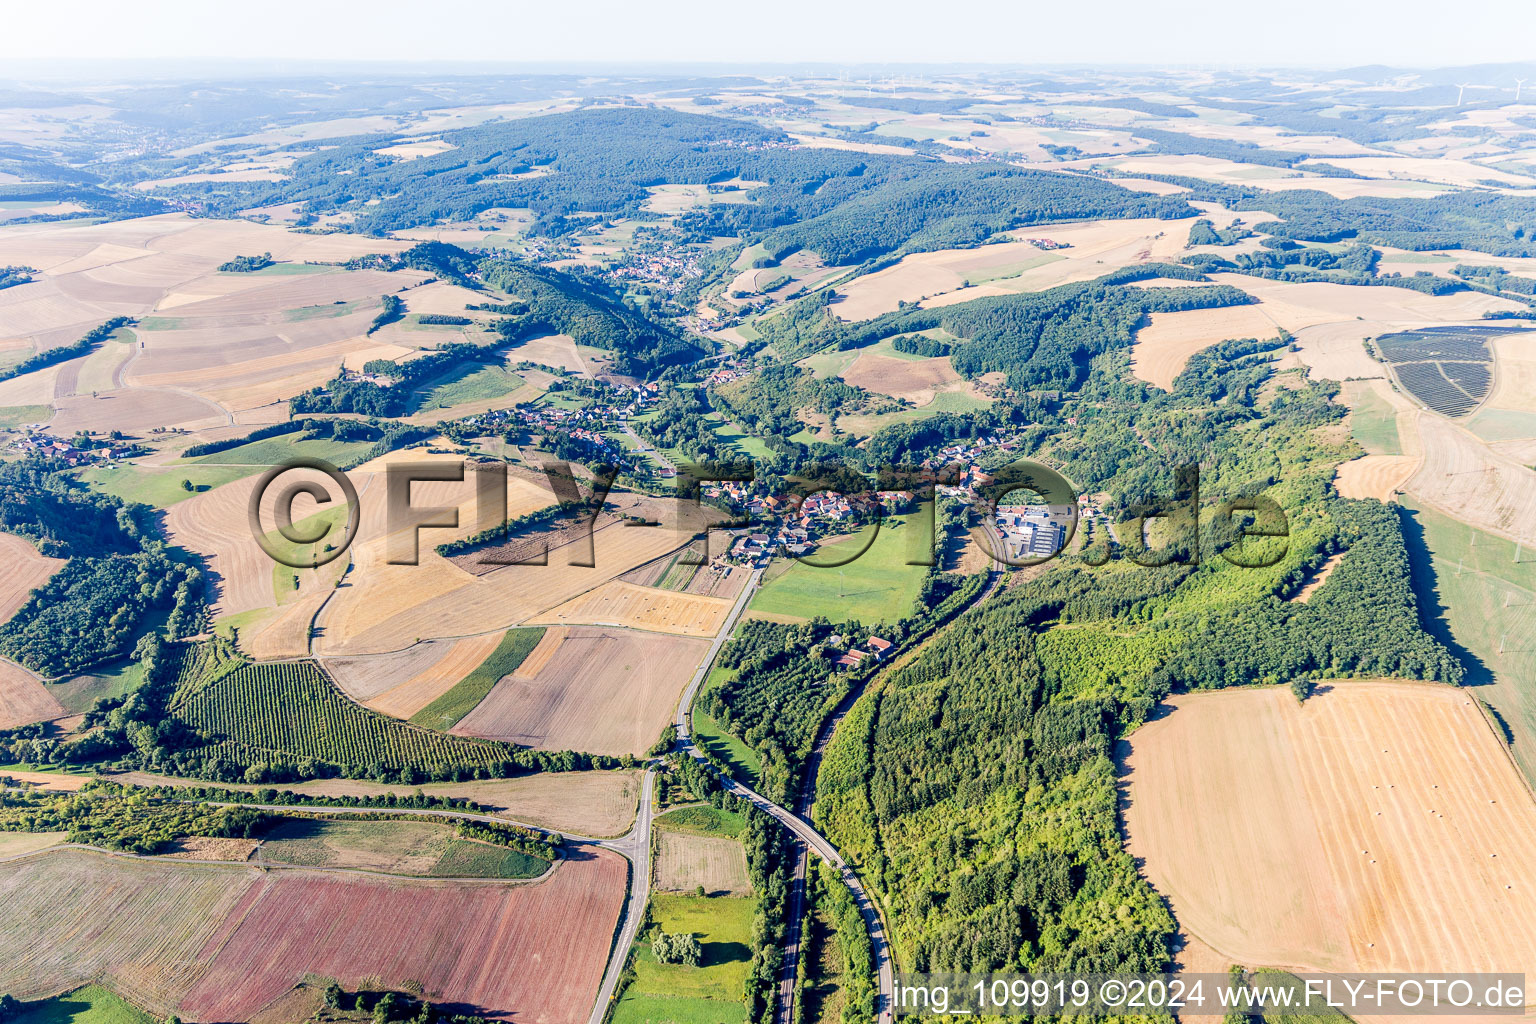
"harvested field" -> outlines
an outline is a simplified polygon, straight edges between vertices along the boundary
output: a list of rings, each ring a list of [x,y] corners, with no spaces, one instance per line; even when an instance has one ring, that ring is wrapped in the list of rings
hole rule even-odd
[[[1536,474],[1528,465],[1495,451],[1465,429],[1438,416],[1425,414],[1418,421],[1425,455],[1421,466],[1408,483],[1406,488],[1462,522],[1526,544],[1536,544]]]
[[[536,645],[523,660],[516,671],[529,678],[536,677],[549,664],[564,641],[569,631],[566,627],[554,626],[546,629]]]
[[[523,361],[529,361],[553,367],[572,370],[584,376],[590,376],[586,363],[579,352],[574,339],[566,335],[549,335],[529,339],[511,348],[507,353],[507,362],[513,364]]]
[[[1341,464],[1336,471],[1333,485],[1340,495],[1347,498],[1373,498],[1383,501],[1390,501],[1396,492],[1400,491],[1414,475],[1421,461],[1418,456],[1404,455],[1366,455]]]
[[[408,719],[448,690],[485,660],[501,640],[501,635],[495,632],[457,640],[429,640],[400,652],[371,657],[325,660],[325,666],[342,688],[374,710],[397,718]]]
[[[1286,688],[1253,688],[1174,697],[1167,713],[1137,730],[1124,746],[1127,844],[1184,927],[1237,964],[1333,971],[1530,971],[1536,967],[1536,934],[1523,924],[1536,912],[1536,807],[1503,746],[1465,690],[1438,685],[1345,680],[1299,704]]]
[[[18,833],[6,832],[0,834],[0,860],[22,857],[64,842],[68,836],[68,832]]]
[[[739,839],[693,835],[658,829],[658,848],[654,876],[654,887],[659,890],[677,892],[691,892],[701,884],[708,895],[746,895],[751,891],[744,848]]]
[[[1491,408],[1536,413],[1536,335],[1508,335],[1492,342],[1495,359],[1494,391],[1485,404]]]
[[[54,772],[33,771],[14,769],[6,769],[0,772],[0,778],[7,778],[33,788],[55,792],[78,792],[90,780],[92,776]]]
[[[196,837],[186,837],[176,841],[170,850],[161,855],[173,859],[200,860],[218,860],[238,863],[248,861],[260,844],[257,840],[236,838]]]
[[[319,779],[277,786],[281,790],[323,797],[378,796],[390,793],[404,797],[420,790],[430,795],[475,800],[486,813],[500,814],[516,821],[581,835],[616,836],[628,830],[635,819],[639,790],[639,776],[635,771],[542,772],[510,779],[481,780],[452,783],[428,783],[417,786],[378,783],[365,780]],[[123,784],[201,786],[202,781],[131,771],[112,777]],[[255,791],[265,786],[230,784],[230,788]]]
[[[718,632],[733,603],[730,599],[669,591],[613,580],[565,604],[548,610],[531,620],[536,623],[565,624],[589,624],[619,626],[691,637],[712,637]]]
[[[961,381],[947,357],[907,359],[865,350],[840,376],[849,384],[874,392],[910,401],[919,406],[929,404],[938,393]]]
[[[1124,266],[1150,261],[1174,261],[1181,254],[1194,218],[1182,220],[1107,220],[1023,228],[1019,233],[1060,243],[1065,248],[1047,249],[1023,241],[998,243],[967,249],[954,249],[909,255],[893,266],[855,280],[838,289],[844,298],[832,309],[843,320],[865,320],[896,309],[900,301],[916,301],[926,307],[968,300],[990,294],[1010,294],[1095,278]]]
[[[7,621],[25,601],[31,591],[45,583],[63,565],[65,560],[42,555],[30,541],[16,535],[0,533],[0,562],[5,565],[6,571],[0,583],[0,623]]]
[[[221,933],[205,942],[197,956],[208,965],[179,1007],[189,1017],[206,1020],[244,1020],[310,974],[333,977],[350,990],[372,976],[394,989],[416,980],[431,1001],[461,1004],[477,1015],[555,1023],[585,1021],[595,997],[625,890],[627,863],[616,854],[598,851],[561,862],[546,878],[532,884],[422,881],[382,881],[297,871],[274,872],[254,885],[241,902],[249,910],[224,922]]]
[[[653,635],[615,628],[572,627],[535,676],[520,671],[502,679],[487,697],[453,729],[456,734],[500,739],[540,749],[568,749],[619,756],[644,754],[670,721],[679,696],[707,647],[705,641]]]
[[[250,891],[259,874],[253,870],[124,858],[91,851],[64,848],[0,865],[0,901],[6,908],[0,926],[9,954],[0,961],[0,989],[23,999],[44,997],[91,982],[100,982],[159,1016],[171,1012],[207,966],[200,952]]]
[[[253,536],[248,519],[248,507],[259,476],[252,475],[228,483],[175,504],[166,514],[166,527],[170,542],[206,556],[217,592],[216,614],[223,616],[259,609],[277,607],[273,584],[274,563]],[[323,487],[329,482],[322,474],[297,469],[283,476],[284,483],[311,480]],[[320,508],[309,497],[300,497],[294,504],[294,519],[297,524]],[[274,510],[278,487],[272,487],[262,509],[262,523],[270,526],[275,520]],[[306,569],[300,573],[307,582],[318,573]],[[338,571],[337,562],[320,569]],[[368,481],[358,481],[358,490],[362,493]]]
[[[1258,304],[1196,310],[1150,313],[1149,324],[1136,332],[1131,355],[1132,372],[1138,378],[1169,392],[1191,356],[1221,341],[1246,338],[1267,339],[1277,336],[1278,328]]]
[[[0,729],[9,729],[36,722],[51,720],[66,715],[66,710],[44,685],[25,670],[8,660],[0,658]]]
[[[1438,296],[1395,287],[1364,287],[1322,282],[1283,282],[1230,273],[1211,274],[1212,280],[1238,288],[1259,299],[1274,321],[1294,334],[1311,325],[1361,320],[1397,327],[1413,327],[1477,320],[1487,311],[1524,309],[1508,300],[1471,291]]]
[[[416,506],[460,504],[459,529],[422,531],[418,565],[386,564],[388,537],[384,532],[383,481],[362,492],[363,514],[359,540],[351,550],[355,566],[346,583],[337,591],[319,618],[323,632],[316,642],[320,653],[339,656],[399,650],[422,638],[479,634],[521,623],[676,547],[674,534],[664,529],[627,529],[616,525],[597,529],[592,536],[594,568],[568,565],[569,553],[581,553],[577,544],[552,553],[548,565],[511,565],[475,576],[434,552],[434,545],[475,531],[473,483],[417,484],[413,489]],[[549,491],[518,477],[509,477],[509,516],[549,505]]]

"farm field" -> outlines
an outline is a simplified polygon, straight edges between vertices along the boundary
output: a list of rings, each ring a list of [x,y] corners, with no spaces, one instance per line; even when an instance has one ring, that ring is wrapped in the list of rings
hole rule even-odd
[[[66,715],[66,709],[52,692],[29,672],[9,660],[0,659],[0,728],[10,729],[35,722],[51,720]]]
[[[1044,225],[1019,230],[1018,234],[1046,238],[1069,247],[1047,251],[1026,241],[992,243],[975,248],[942,250],[905,256],[896,265],[856,279],[836,288],[843,298],[831,308],[842,320],[862,320],[895,310],[903,300],[925,306],[942,305],[987,296],[1039,290],[1096,277],[1143,260],[1174,260],[1182,251],[1194,218],[1186,220],[1103,220],[1078,223]]]
[[[619,756],[644,754],[669,723],[679,695],[708,645],[702,640],[653,635],[612,627],[569,627],[555,649],[543,654],[534,672],[518,671],[501,679],[484,699],[454,727],[455,734],[491,738],[546,750],[568,749]]]
[[[624,890],[623,860],[603,851],[564,861],[545,878],[532,883],[383,880],[303,870],[266,873],[246,865],[215,866],[116,857],[88,851],[58,850],[0,864],[0,887],[9,910],[0,928],[10,946],[25,951],[0,964],[0,987],[26,1000],[97,981],[158,1015],[175,1011],[191,1019],[246,1020],[309,973],[334,977],[352,989],[372,975],[396,989],[417,980],[433,1000],[461,1003],[496,1016],[525,1013],[555,1022],[584,1020],[596,989]]]
[[[19,857],[34,853],[66,841],[69,833],[65,832],[14,832],[0,833],[0,859]],[[14,777],[14,773],[0,772],[0,774],[10,774]]]
[[[317,779],[285,784],[226,784],[231,788],[253,792],[266,787],[318,797],[381,796],[387,794],[408,796],[420,791],[433,796],[462,798],[475,801],[485,813],[499,814],[519,822],[564,832],[595,836],[618,836],[629,830],[635,819],[639,792],[638,774],[630,770],[542,772],[512,778],[403,785],[352,779]],[[201,786],[202,782],[142,772],[130,772],[111,776],[117,782],[143,786]],[[72,776],[59,776],[64,779],[84,779]]]
[[[500,680],[516,671],[540,644],[547,633],[543,628],[509,630],[499,639],[479,664],[465,674],[447,690],[412,716],[413,723],[427,728],[446,730],[451,728],[480,704]],[[457,666],[436,666],[433,671],[450,670]]]
[[[569,548],[552,551],[548,565],[509,565],[475,577],[435,553],[428,545],[440,539],[431,531],[424,532],[419,565],[386,565],[384,539],[369,540],[371,496],[364,494],[364,531],[354,549],[354,581],[338,590],[320,619],[323,635],[317,639],[316,650],[320,654],[346,655],[398,650],[418,638],[479,633],[528,622],[560,622],[539,615],[673,549],[677,542],[669,531],[607,527],[593,532],[593,568],[567,564]],[[462,533],[472,533],[473,517],[461,515]],[[547,490],[536,497],[540,508],[547,504]]]
[[[746,895],[750,889],[744,848],[738,839],[681,833],[663,829],[658,832],[658,847],[654,884],[657,890],[675,892],[692,892],[696,886],[702,886],[708,895]]]
[[[1526,549],[1517,563],[1515,544],[1432,509],[1411,494],[1403,498],[1402,522],[1413,567],[1413,578],[1431,631],[1461,655],[1468,672],[1468,693],[1493,708],[1522,772],[1536,785],[1536,658],[1536,555]]]
[[[835,622],[857,620],[870,626],[878,622],[894,622],[907,615],[927,572],[927,566],[906,564],[922,541],[914,532],[916,519],[893,516],[878,527],[863,527],[854,535],[823,545],[809,557],[823,563],[848,558],[868,544],[868,550],[837,569],[796,562],[767,582],[749,604],[748,612],[806,620],[822,615]]]
[[[303,661],[247,665],[173,700],[172,714],[212,737],[214,744],[229,744],[254,753],[280,754],[290,758],[309,758],[333,764],[415,766],[423,769],[461,767],[490,767],[502,761],[506,752],[500,746],[419,729],[357,706],[341,696],[313,662]]]
[[[31,541],[16,535],[0,533],[0,559],[7,568],[4,578],[0,583],[0,623],[7,621],[26,600],[32,590],[46,583],[53,573],[63,566],[65,559],[44,556]]]
[[[263,467],[254,464],[247,466],[211,466],[187,464],[169,467],[131,466],[96,467],[81,472],[79,478],[96,492],[113,495],[129,502],[140,502],[160,508],[166,508],[222,485],[259,472]],[[182,485],[183,480],[190,482],[194,487],[190,491]]]
[[[1236,964],[1332,971],[1448,970],[1523,971],[1536,961],[1536,938],[1516,923],[1531,913],[1536,894],[1527,883],[1536,864],[1536,804],[1468,690],[1431,684],[1337,680],[1301,705],[1285,687],[1241,689],[1173,697],[1168,712],[1137,730],[1124,744],[1124,817],[1129,847],[1182,926]]]
[[[741,997],[750,959],[750,939],[753,908],[751,899],[735,897],[698,897],[657,893],[652,900],[652,916],[665,933],[692,932],[698,936],[704,951],[700,967],[657,964],[643,935],[637,943],[634,956],[634,980],[628,985],[613,1012],[613,1024],[744,1024],[747,1015]]]
[[[1148,324],[1136,332],[1131,355],[1132,372],[1136,377],[1165,391],[1171,391],[1176,378],[1183,370],[1190,356],[1224,340],[1250,338],[1263,340],[1275,337],[1278,329],[1260,305],[1241,305],[1220,308],[1151,313]]]
[[[403,875],[439,877],[536,878],[551,868],[546,862],[500,846],[455,838],[451,826],[426,822],[404,821],[366,821],[293,819],[264,834],[256,856],[258,862],[314,867],[343,868]]]
[[[612,625],[689,637],[712,637],[718,632],[731,608],[732,600],[642,586],[614,579],[573,600],[543,612],[530,621],[566,625],[593,624]]]
[[[471,1006],[474,1012],[563,1022],[584,1020],[594,997],[624,889],[624,864],[617,856],[599,850],[585,859],[564,861],[546,878],[534,883],[357,880],[340,875],[290,871],[272,873],[244,896],[249,908],[239,919],[225,922],[220,946],[210,944],[201,952],[210,960],[181,1005],[183,1012],[202,1019],[243,1020],[309,974],[333,977],[351,989],[372,975],[394,989],[417,980],[428,999]],[[290,937],[275,950],[271,944],[274,934]]]
[[[1386,388],[1385,382],[1377,380],[1364,381],[1357,380],[1344,383],[1342,395],[1350,410],[1349,421],[1351,434],[1370,455],[1403,455],[1403,446],[1398,426],[1399,406],[1393,401],[1402,402],[1401,398]]]
[[[1425,455],[1421,466],[1405,485],[1407,490],[1473,526],[1530,545],[1536,544],[1536,472],[1525,462],[1494,450],[1461,426],[1439,416],[1424,414],[1417,421]]]
[[[840,376],[847,383],[874,392],[909,401],[918,406],[930,404],[940,392],[950,391],[970,392],[970,388],[953,368],[947,357],[917,358],[893,350],[882,352],[879,345],[863,350],[847,368],[841,371]]]

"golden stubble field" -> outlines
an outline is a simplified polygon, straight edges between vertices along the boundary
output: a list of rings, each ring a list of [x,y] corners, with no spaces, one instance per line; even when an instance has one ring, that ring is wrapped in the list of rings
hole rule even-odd
[[[1300,705],[1285,687],[1239,689],[1174,697],[1166,714],[1136,730],[1122,746],[1124,820],[1129,848],[1184,929],[1235,964],[1329,971],[1536,971],[1536,932],[1529,927],[1536,905],[1536,804],[1471,694],[1458,688],[1420,683],[1342,680]]]
[[[144,431],[160,427],[204,428],[235,421],[327,379],[346,354],[375,344],[365,334],[381,295],[427,279],[419,272],[386,273],[313,267],[306,273],[220,273],[217,266],[235,256],[270,252],[277,261],[321,263],[405,248],[406,242],[345,235],[304,235],[271,225],[166,215],[100,224],[61,222],[0,226],[0,263],[37,267],[38,280],[0,292],[0,349],[39,352],[70,343],[112,316],[132,316],[144,322],[125,350],[114,352],[110,367],[97,354],[8,381],[0,405],[55,405],[55,427],[68,432],[78,429]]]

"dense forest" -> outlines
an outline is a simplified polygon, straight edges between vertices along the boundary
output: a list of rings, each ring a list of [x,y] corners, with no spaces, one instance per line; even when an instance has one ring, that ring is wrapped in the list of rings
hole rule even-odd
[[[65,675],[129,654],[139,636],[164,613],[164,629],[172,636],[192,635],[204,627],[206,614],[203,572],[159,539],[142,506],[128,507],[117,498],[88,492],[64,472],[68,467],[39,459],[0,464],[0,530],[30,539],[44,554],[68,560],[45,584],[33,591],[0,630],[0,653],[46,677]]]
[[[977,243],[993,232],[1030,224],[1095,217],[1185,217],[1195,213],[1183,200],[1142,194],[1096,179],[1016,168],[1003,164],[957,166],[919,155],[898,156],[796,147],[785,133],[742,120],[650,108],[583,109],[447,132],[448,151],[403,162],[375,151],[389,144],[379,135],[342,140],[293,164],[288,181],[187,186],[182,190],[225,211],[297,201],[310,216],[345,209],[355,214],[355,230],[377,233],[448,220],[467,220],[490,208],[529,208],[538,215],[535,232],[560,235],[591,223],[583,214],[639,215],[650,186],[671,183],[705,184],[737,178],[763,183],[750,203],[709,205],[680,219],[680,228],[699,237],[768,232],[767,247],[777,255],[808,247],[833,263],[859,262],[903,247],[911,251]]]
[[[523,261],[492,260],[482,266],[487,283],[515,297],[526,310],[498,322],[497,328],[509,342],[538,332],[566,334],[580,344],[613,352],[619,373],[641,372],[695,360],[703,355],[704,340],[686,336],[669,325],[652,321],[623,303],[603,283]]]

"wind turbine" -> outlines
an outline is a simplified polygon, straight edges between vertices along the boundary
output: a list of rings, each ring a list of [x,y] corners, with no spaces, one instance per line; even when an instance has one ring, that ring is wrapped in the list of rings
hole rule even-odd
[[[1519,104],[1522,89],[1527,79],[1521,79],[1517,78],[1515,79],[1517,87],[1515,99],[1515,103]]]
[[[1465,89],[1472,83],[1464,83],[1457,86],[1459,90],[1457,107],[1461,107]]]

